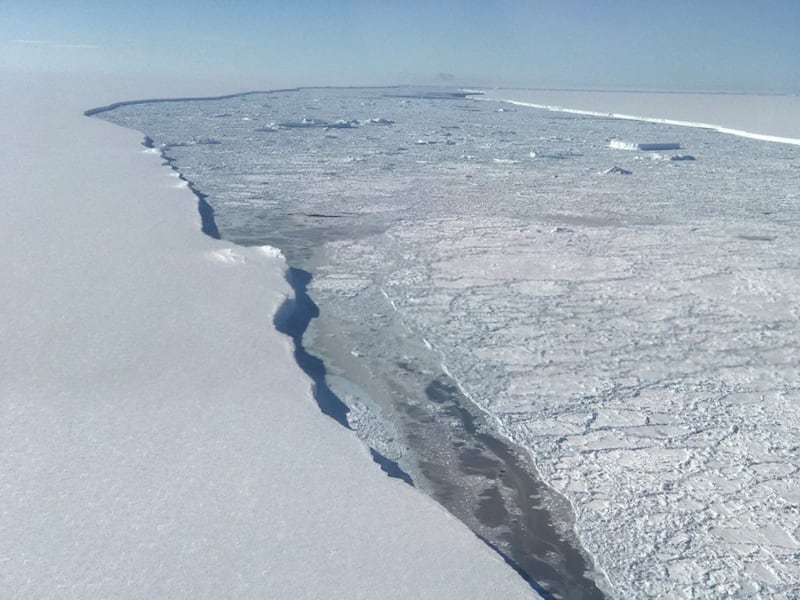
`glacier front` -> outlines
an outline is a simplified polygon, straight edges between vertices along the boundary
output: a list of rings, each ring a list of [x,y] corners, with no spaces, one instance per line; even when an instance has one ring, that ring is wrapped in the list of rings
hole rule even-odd
[[[313,274],[308,290],[321,312],[307,333],[306,345],[326,361],[330,386],[350,408],[349,423],[371,447],[398,463],[417,484],[459,515],[460,498],[478,498],[471,527],[503,549],[514,548],[515,488],[498,456],[448,433],[468,425],[447,402],[456,402],[478,420],[477,432],[495,431],[529,453],[520,459],[558,492],[538,498],[554,520],[555,533],[582,549],[589,578],[615,597],[793,597],[800,584],[800,403],[798,193],[800,148],[697,129],[480,102],[461,96],[392,89],[309,89],[212,100],[122,106],[105,117],[145,132],[170,161],[212,203],[222,237],[244,244],[270,244],[282,249],[290,264]],[[611,139],[676,142],[693,160],[673,160],[659,153],[610,149]],[[571,570],[552,561],[554,572]]]

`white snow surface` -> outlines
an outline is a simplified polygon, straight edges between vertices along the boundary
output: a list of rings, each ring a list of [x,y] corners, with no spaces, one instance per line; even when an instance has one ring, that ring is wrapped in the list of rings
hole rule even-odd
[[[800,145],[800,96],[796,95],[633,92],[499,89],[490,91],[485,95],[485,99],[506,101],[512,104],[568,113],[595,116],[612,116],[616,118],[679,126],[697,127],[758,140]]]
[[[200,234],[195,197],[162,166],[156,154],[141,150],[141,134],[82,116],[81,110],[117,99],[119,92],[77,77],[68,82],[5,75],[0,86],[4,102],[0,130],[4,140],[0,176],[4,187],[0,311],[0,597],[9,598],[518,598],[535,596],[524,582],[468,530],[427,497],[380,472],[359,440],[319,412],[311,396],[309,382],[294,363],[289,341],[274,330],[271,316],[291,292],[283,278],[284,259],[271,249],[233,247]]]

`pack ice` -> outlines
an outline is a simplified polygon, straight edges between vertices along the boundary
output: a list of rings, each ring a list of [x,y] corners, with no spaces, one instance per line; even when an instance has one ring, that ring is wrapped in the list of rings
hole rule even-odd
[[[123,107],[108,117],[143,130],[162,144],[179,169],[213,199],[223,237],[273,245],[314,274],[310,292],[325,312],[353,327],[348,349],[359,360],[381,352],[380,326],[364,326],[374,316],[394,312],[469,397],[488,414],[498,430],[528,450],[544,478],[573,504],[579,537],[608,581],[613,595],[620,598],[794,598],[800,588],[800,367],[798,199],[800,148],[698,128],[524,108],[499,112],[495,104],[462,98],[402,97],[373,90],[305,90],[298,92],[247,96],[222,102]],[[639,148],[624,152],[608,147],[611,140],[674,140],[697,160],[654,160]],[[386,448],[402,465],[411,450],[393,440],[391,422],[359,432],[374,447]],[[281,126],[267,134],[256,129],[270,123],[297,124],[312,113],[315,122],[352,122],[348,128]],[[214,137],[221,145],[179,145],[194,136]],[[381,421],[381,410],[372,406],[373,420]],[[625,177],[601,176],[609,168]],[[370,411],[368,398],[357,410]],[[230,120],[210,117],[229,112]],[[392,124],[374,126],[377,117]]]

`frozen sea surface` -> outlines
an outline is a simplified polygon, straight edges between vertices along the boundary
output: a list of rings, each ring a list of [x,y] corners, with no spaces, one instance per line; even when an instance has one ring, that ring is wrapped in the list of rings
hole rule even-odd
[[[514,507],[504,469],[484,445],[469,448],[446,433],[457,425],[450,399],[475,408],[480,431],[496,429],[528,451],[539,473],[559,494],[540,498],[555,520],[556,535],[571,541],[573,527],[594,561],[594,578],[618,597],[795,597],[800,589],[800,405],[798,181],[800,148],[682,127],[559,113],[444,96],[422,98],[392,90],[312,89],[225,99],[126,106],[105,114],[108,119],[143,131],[209,199],[223,239],[281,247],[291,264],[314,274],[308,291],[321,310],[305,341],[329,366],[329,384],[350,408],[349,423],[367,442],[407,471],[419,486],[436,495],[438,479],[430,457],[447,456],[442,468],[463,475],[463,494],[439,499],[458,515],[458,503],[477,498],[475,530],[511,545],[498,512]],[[636,143],[675,142],[697,160],[670,160],[672,154],[611,149],[612,138]]]

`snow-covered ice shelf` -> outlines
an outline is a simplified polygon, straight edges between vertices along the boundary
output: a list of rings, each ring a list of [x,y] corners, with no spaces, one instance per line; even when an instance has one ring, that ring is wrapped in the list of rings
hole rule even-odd
[[[519,108],[501,112],[490,102],[388,97],[375,90],[308,90],[203,103],[123,107],[107,117],[147,132],[214,203],[223,237],[281,247],[289,258],[315,274],[309,291],[326,313],[350,332],[346,354],[376,379],[391,378],[388,368],[371,366],[370,357],[394,351],[395,337],[382,335],[389,318],[398,320],[430,360],[428,376],[444,371],[505,435],[530,451],[542,476],[574,506],[578,535],[618,597],[794,597],[800,585],[800,353],[796,341],[800,335],[800,249],[797,177],[800,172],[800,149],[701,129]],[[399,462],[415,478],[425,474],[387,407],[350,383],[344,370],[337,373],[340,396],[351,401],[363,438]],[[674,140],[695,160],[654,160],[653,153],[615,151],[607,146],[612,138]],[[309,342],[323,348],[330,330],[320,326]],[[612,165],[631,173],[623,178],[599,175]],[[220,144],[197,143],[211,137]]]
[[[529,598],[536,595],[497,555],[443,509],[408,486],[382,476],[357,438],[319,413],[311,397],[310,383],[293,361],[289,340],[274,330],[271,316],[291,292],[284,279],[285,262],[275,248],[241,247],[201,235],[196,199],[154,153],[141,149],[141,134],[82,116],[82,110],[109,99],[108,92],[133,94],[104,78],[6,75],[0,82],[4,106],[0,127],[5,149],[0,165],[3,199],[0,319],[0,596],[4,599],[41,598],[286,598]]]
[[[637,120],[646,122],[669,124],[684,127],[702,128],[758,140],[800,145],[800,96],[795,94],[695,93],[667,93],[636,91],[551,90],[541,89],[498,89],[486,93],[485,98],[559,112]]]

